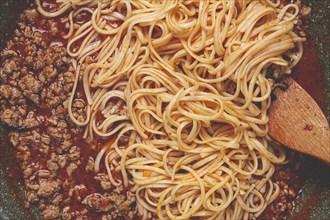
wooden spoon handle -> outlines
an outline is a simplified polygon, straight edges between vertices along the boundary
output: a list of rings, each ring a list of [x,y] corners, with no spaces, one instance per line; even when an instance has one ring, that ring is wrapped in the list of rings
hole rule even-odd
[[[284,92],[279,89],[274,92],[277,98],[272,104],[268,112],[269,120],[269,134],[276,140],[286,146],[293,149],[318,158],[324,161],[328,164],[330,164],[330,137],[329,124],[322,111],[312,97],[292,79],[289,78],[284,81],[288,85],[288,89]]]

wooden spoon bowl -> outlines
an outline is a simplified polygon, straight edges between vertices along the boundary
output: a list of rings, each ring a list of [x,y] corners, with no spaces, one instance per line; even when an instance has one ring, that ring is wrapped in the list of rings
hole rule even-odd
[[[274,91],[276,98],[272,103],[268,111],[269,121],[269,133],[272,138],[284,145],[292,149],[312,156],[320,159],[330,165],[330,137],[329,124],[321,109],[309,94],[298,84],[291,78],[288,78],[283,81],[288,87],[285,92],[277,87]]]

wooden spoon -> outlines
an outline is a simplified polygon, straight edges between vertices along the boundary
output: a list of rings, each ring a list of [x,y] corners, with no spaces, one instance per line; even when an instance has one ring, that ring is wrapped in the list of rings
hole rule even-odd
[[[288,87],[285,92],[278,88],[273,91],[277,99],[272,102],[268,112],[269,120],[269,133],[272,138],[284,145],[292,149],[318,158],[330,165],[330,138],[329,123],[321,110],[317,104],[310,95],[291,78],[288,78],[283,81]]]

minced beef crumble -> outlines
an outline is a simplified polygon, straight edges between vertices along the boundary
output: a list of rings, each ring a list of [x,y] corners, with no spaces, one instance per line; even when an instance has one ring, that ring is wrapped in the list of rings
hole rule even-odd
[[[70,119],[67,112],[68,101],[75,79],[75,73],[71,58],[67,55],[64,39],[61,37],[65,31],[65,24],[61,24],[59,20],[42,18],[33,6],[22,13],[18,27],[5,49],[1,52],[0,81],[0,118],[8,133],[8,139],[13,147],[23,175],[26,192],[26,206],[35,205],[39,208],[41,219],[130,219],[137,218],[136,200],[135,195],[122,187],[112,187],[104,167],[101,167],[101,172],[97,174],[93,172],[93,162],[98,150],[93,142],[93,147],[86,143],[82,136],[83,130],[75,125]],[[78,92],[73,108],[73,114],[84,121],[85,102]]]

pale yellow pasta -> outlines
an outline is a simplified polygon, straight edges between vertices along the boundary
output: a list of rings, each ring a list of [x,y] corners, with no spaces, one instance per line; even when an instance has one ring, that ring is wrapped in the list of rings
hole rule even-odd
[[[279,9],[280,0],[139,0],[58,0],[59,8],[56,12],[46,12],[38,0],[38,9],[44,16],[53,17],[65,14],[63,21],[68,23],[67,44],[68,54],[76,60],[76,79],[69,103],[69,115],[75,124],[86,127],[85,138],[115,136],[114,142],[104,147],[97,157],[95,171],[99,170],[99,161],[104,160],[111,183],[116,186],[123,184],[136,194],[139,212],[144,220],[154,216],[160,219],[187,219],[194,217],[209,219],[250,219],[259,216],[279,194],[279,186],[272,181],[275,165],[285,162],[286,156],[284,150],[273,143],[268,136],[268,122],[267,111],[271,101],[272,80],[267,78],[272,67],[280,71],[277,75],[288,74],[301,57],[303,40],[293,32],[299,10],[297,5],[289,4]],[[87,103],[85,121],[79,121],[73,116],[72,105],[80,76],[82,81]],[[87,13],[91,17],[83,24],[77,25],[76,18],[80,13]],[[113,178],[113,172],[121,173],[122,181]],[[298,48],[297,52],[291,53],[292,48]],[[91,57],[92,63],[85,61]]]

